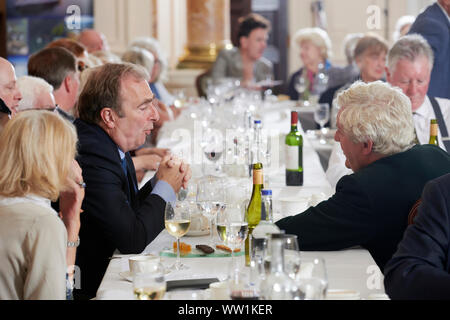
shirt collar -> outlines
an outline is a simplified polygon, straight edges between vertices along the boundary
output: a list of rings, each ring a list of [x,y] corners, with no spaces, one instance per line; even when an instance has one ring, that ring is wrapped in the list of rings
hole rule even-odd
[[[125,157],[125,153],[119,148],[121,147],[118,147],[118,151],[120,156],[120,158],[122,161]]]
[[[51,206],[51,202],[49,199],[39,196],[32,194],[30,194],[23,197],[8,197],[0,196],[0,206],[5,206],[18,204],[23,203],[32,203],[40,206],[46,208],[52,209],[55,215],[57,215],[57,212],[53,210],[53,208]]]
[[[444,14],[447,18],[449,21],[450,24],[450,18],[447,12],[446,11],[439,2],[440,1],[436,1],[437,5],[440,7]]]
[[[429,107],[431,104],[429,100],[428,96],[425,96],[424,102],[422,104],[417,110],[413,112],[413,114],[421,116],[426,116],[429,111]]]

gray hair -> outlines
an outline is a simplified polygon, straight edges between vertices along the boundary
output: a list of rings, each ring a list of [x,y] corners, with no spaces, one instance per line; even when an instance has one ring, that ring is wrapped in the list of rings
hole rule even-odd
[[[432,69],[434,61],[434,55],[432,50],[426,39],[422,36],[418,34],[410,34],[402,37],[397,41],[389,51],[387,59],[387,65],[390,72],[394,73],[398,61],[402,59],[406,59],[412,62],[418,58],[423,57],[427,58],[430,66],[430,73]]]
[[[21,76],[17,81],[17,85],[20,92],[21,92],[22,98],[19,103],[18,107],[18,111],[21,111],[35,108],[36,99],[42,91],[47,92],[51,94],[53,93],[53,86],[46,82],[44,79],[32,76]]]
[[[354,59],[354,51],[357,44],[360,39],[364,37],[364,33],[350,33],[352,34],[347,34],[343,41],[344,51],[348,64],[349,64],[353,63]]]
[[[154,66],[154,55],[150,52],[149,51],[139,47],[131,47],[125,51],[121,58],[123,62],[127,62],[139,65],[143,67],[151,74]]]
[[[314,27],[316,28],[303,28],[297,31],[294,37],[295,41],[299,44],[304,41],[311,41],[315,46],[319,47],[323,59],[330,59],[332,55],[332,46],[331,41],[326,31],[320,28]]]
[[[361,81],[357,81],[348,89],[340,93],[337,98],[337,102],[341,109],[338,120],[339,124],[344,132],[356,143],[371,140],[373,143],[373,152],[384,155],[390,155],[405,151],[413,146],[414,134],[414,127],[411,109],[411,104],[410,100],[399,88],[395,88],[386,83],[379,80],[369,83],[365,83]]]
[[[129,47],[139,47],[144,49],[157,56],[159,62],[161,67],[161,73],[159,77],[161,80],[165,81],[167,77],[167,71],[168,63],[167,58],[160,44],[156,39],[149,37],[137,37],[130,43]]]

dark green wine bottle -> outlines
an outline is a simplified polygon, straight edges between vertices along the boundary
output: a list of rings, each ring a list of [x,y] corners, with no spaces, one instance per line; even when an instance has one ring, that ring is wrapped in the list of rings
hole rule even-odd
[[[298,113],[295,111],[291,111],[291,131],[286,137],[285,141],[286,153],[285,164],[286,162],[286,186],[299,186],[303,185],[303,159],[302,155],[303,145],[303,137],[297,129],[298,117]]]
[[[433,144],[434,145],[439,146],[438,139],[438,127],[437,120],[435,119],[431,119],[430,124],[430,135],[429,144]]]
[[[246,209],[246,214],[245,219],[248,224],[248,235],[245,241],[245,263],[248,267],[250,264],[250,243],[251,235],[253,230],[259,223],[261,219],[261,191],[263,188],[263,167],[262,163],[255,163],[252,168],[253,174],[253,186],[251,198],[247,208]]]

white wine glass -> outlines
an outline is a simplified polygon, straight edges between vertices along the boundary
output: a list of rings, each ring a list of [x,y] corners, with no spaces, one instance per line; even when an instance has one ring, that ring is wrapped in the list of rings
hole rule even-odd
[[[320,133],[321,131],[319,143],[320,142],[322,144],[326,144],[326,141],[324,137],[324,131],[327,131],[324,127],[325,124],[329,121],[330,117],[330,111],[329,104],[327,103],[319,103],[321,104],[316,104],[314,110],[314,121],[320,125]]]
[[[136,300],[161,300],[164,296],[166,289],[166,284],[164,268],[162,264],[158,261],[154,261],[146,272],[142,272],[134,274],[133,279],[133,290],[134,296]]]
[[[191,218],[191,210],[188,201],[181,201],[173,203],[167,202],[165,209],[165,227],[168,233],[176,238],[177,242],[177,255],[176,262],[169,268],[173,270],[178,270],[189,269],[189,267],[181,263],[180,254],[180,238],[185,235],[188,231],[190,226]]]
[[[214,247],[214,240],[213,223],[215,219],[217,213],[225,209],[226,205],[225,200],[225,196],[223,180],[221,178],[210,175],[208,175],[198,180],[197,184],[197,188],[196,201],[198,207],[201,211],[204,216],[209,219],[210,232],[210,236],[209,245]]]

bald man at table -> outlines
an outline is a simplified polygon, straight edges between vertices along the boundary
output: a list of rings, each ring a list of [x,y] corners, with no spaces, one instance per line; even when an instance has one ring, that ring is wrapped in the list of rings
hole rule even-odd
[[[80,237],[81,243],[77,252],[77,265],[80,269],[81,289],[73,291],[75,299],[90,298],[94,297],[109,263],[109,259],[117,248],[123,254],[139,254],[164,228],[164,214],[166,202],[175,202],[177,193],[182,186],[186,187],[191,175],[190,167],[179,160],[167,155],[163,158],[154,177],[138,191],[135,169],[129,153],[144,143],[145,139],[151,132],[154,122],[158,120],[158,113],[154,106],[156,100],[148,84],[149,74],[140,66],[126,64],[106,64],[92,71],[80,95],[78,103],[79,118],[74,123],[77,129],[79,139],[78,160],[83,171],[83,177],[86,184],[86,193],[82,207]]]
[[[340,108],[337,118],[337,131],[334,139],[339,142],[346,158],[346,166],[352,169],[355,173],[343,177],[338,181],[335,194],[329,199],[299,214],[281,219],[275,224],[287,233],[298,235],[300,249],[307,251],[329,251],[361,246],[368,250],[382,271],[387,261],[391,258],[406,229],[409,211],[413,205],[420,197],[425,184],[430,180],[450,172],[450,155],[435,145],[414,145],[414,127],[411,111],[411,102],[401,90],[381,81],[377,81],[366,84],[358,81],[338,96],[337,101]]]

